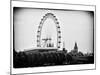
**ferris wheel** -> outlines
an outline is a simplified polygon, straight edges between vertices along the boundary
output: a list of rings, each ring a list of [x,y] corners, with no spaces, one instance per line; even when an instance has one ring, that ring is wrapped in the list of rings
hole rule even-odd
[[[44,23],[47,18],[50,18],[54,21],[57,33],[56,36],[57,34],[57,43],[56,41],[57,46],[56,44],[57,48],[60,48],[61,40],[61,33],[59,24],[58,20],[54,14],[52,13],[48,13],[44,15],[39,24],[37,32],[37,47],[41,47],[41,34],[43,26]]]

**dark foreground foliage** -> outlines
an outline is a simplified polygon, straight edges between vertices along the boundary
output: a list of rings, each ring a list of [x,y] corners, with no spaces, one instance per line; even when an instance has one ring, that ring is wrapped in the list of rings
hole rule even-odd
[[[84,56],[80,57],[76,56],[69,55],[71,54],[64,52],[66,51],[62,51],[48,52],[33,52],[35,51],[31,52],[33,51],[29,52],[19,52],[17,53],[14,49],[13,56],[13,64],[14,66],[12,67],[17,68],[22,68],[31,67],[46,66],[60,65],[64,65],[79,64],[83,64],[94,63],[94,57],[92,56],[84,57],[86,56],[82,57]]]

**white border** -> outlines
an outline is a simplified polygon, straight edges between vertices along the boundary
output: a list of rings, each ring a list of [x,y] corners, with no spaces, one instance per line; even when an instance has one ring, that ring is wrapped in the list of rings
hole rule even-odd
[[[75,5],[69,4],[65,4],[61,3],[63,4],[57,3],[59,4],[55,3],[50,3],[36,2],[22,1],[12,1],[12,6],[15,7],[13,6],[18,7],[29,7],[33,8],[31,7],[38,8],[45,8],[58,9],[70,9],[74,10],[72,9],[79,10],[84,10],[91,11],[95,11],[95,7],[91,5],[92,6],[86,5]]]
[[[94,60],[94,64],[89,64],[75,65],[71,65],[57,66],[42,67],[27,68],[17,69],[13,68],[13,7],[24,7],[39,8],[43,8],[58,9],[65,9],[78,10],[93,11],[94,11],[94,45],[95,43],[95,27],[96,29],[95,24],[95,6],[81,5],[77,5],[63,4],[52,3],[48,3],[34,2],[30,2],[26,1],[28,2],[24,1],[26,2],[22,1],[12,1],[11,4],[11,74],[15,74],[28,73],[33,73],[48,72],[63,71],[78,70],[91,69],[95,69],[96,65],[95,64],[96,60]],[[94,54],[96,53],[95,50],[95,46],[94,49]],[[95,55],[94,56],[94,58],[96,58]]]

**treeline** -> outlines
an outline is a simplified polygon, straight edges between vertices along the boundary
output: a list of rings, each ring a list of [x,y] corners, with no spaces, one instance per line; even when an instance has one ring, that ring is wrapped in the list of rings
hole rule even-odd
[[[70,63],[72,59],[72,57],[65,52],[64,51],[52,52],[31,52],[25,53],[27,52],[21,52],[17,53],[16,51],[12,52],[14,53],[13,57],[14,56],[13,58],[14,68],[18,68],[29,67],[44,66],[55,65],[62,65],[68,63]]]
[[[45,66],[60,65],[64,65],[79,64],[93,64],[94,62],[94,55],[90,56],[86,56],[85,54],[85,56],[81,53],[76,54],[76,56],[74,53],[74,55],[71,53],[70,52],[68,53],[65,51],[49,51],[39,52],[37,51],[33,52],[35,51],[21,52],[16,52],[14,49],[13,54],[13,67],[16,68],[32,67]]]

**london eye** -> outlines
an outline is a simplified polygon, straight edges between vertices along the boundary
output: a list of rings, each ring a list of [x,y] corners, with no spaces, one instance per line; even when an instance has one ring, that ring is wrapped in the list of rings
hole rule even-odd
[[[38,27],[37,34],[37,47],[41,47],[41,35],[44,23],[47,19],[48,18],[50,18],[54,21],[56,29],[57,35],[56,33],[57,37],[56,40],[57,38],[56,47],[58,50],[60,48],[61,40],[61,33],[59,24],[58,20],[54,14],[52,13],[48,13],[44,15],[41,20]],[[48,39],[44,39],[46,43],[47,40],[51,40],[51,38],[46,38]]]

